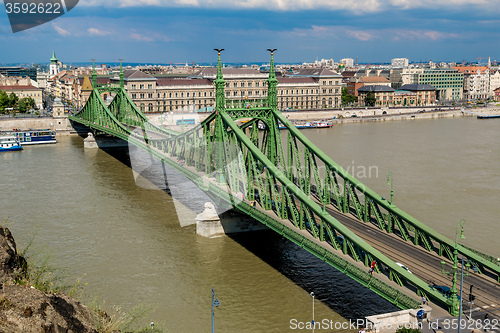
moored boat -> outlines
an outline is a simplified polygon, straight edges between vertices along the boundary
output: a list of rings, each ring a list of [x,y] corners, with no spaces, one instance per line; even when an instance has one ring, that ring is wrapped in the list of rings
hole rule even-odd
[[[22,148],[21,144],[19,142],[15,136],[11,135],[7,135],[3,136],[0,136],[0,152],[9,151],[21,150]]]
[[[8,133],[15,136],[19,141],[21,145],[49,144],[56,143],[56,135],[55,131],[48,129],[32,129],[28,130],[16,130]]]

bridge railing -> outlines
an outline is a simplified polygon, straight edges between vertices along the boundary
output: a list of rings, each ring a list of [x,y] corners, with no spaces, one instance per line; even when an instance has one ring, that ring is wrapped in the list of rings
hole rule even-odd
[[[337,206],[340,211],[346,213],[350,212],[361,221],[374,223],[377,227],[390,233],[394,233],[406,241],[410,241],[417,245],[453,260],[454,242],[416,219],[397,207],[356,179],[324,153],[301,133],[290,121],[279,112],[274,111],[276,117],[280,123],[286,126],[288,133],[288,147],[290,151],[288,159],[289,178],[297,177],[301,187],[307,193],[314,189],[320,200]],[[477,266],[480,272],[489,271],[500,283],[500,266],[464,247],[459,244],[458,252],[468,258],[471,264]],[[303,145],[304,157],[300,159],[297,146],[297,140]],[[319,175],[319,163],[323,163],[324,175]],[[295,174],[291,171],[295,169]]]

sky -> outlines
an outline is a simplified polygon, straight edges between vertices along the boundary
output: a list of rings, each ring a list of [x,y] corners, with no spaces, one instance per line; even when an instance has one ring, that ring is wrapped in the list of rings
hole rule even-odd
[[[269,62],[268,48],[277,48],[274,59],[278,63],[299,63],[325,59],[358,58],[359,63],[379,63],[402,57],[414,62],[443,61],[487,61],[488,57],[500,61],[500,0],[252,0],[80,0],[77,6],[66,14],[50,22],[21,32],[13,33],[5,10],[0,4],[0,64],[13,63],[48,63],[54,49],[59,60],[65,63],[88,62],[95,58],[97,63],[115,62],[123,58],[125,62],[148,63],[216,63],[217,56],[213,48],[225,48],[221,58],[227,63]]]

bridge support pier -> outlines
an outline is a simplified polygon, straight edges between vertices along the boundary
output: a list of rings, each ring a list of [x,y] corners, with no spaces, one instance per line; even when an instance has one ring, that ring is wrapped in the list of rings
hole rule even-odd
[[[96,136],[90,131],[87,136],[84,140],[84,148],[103,148],[124,147],[128,147],[128,142],[114,137],[102,136],[103,135]]]
[[[87,136],[84,140],[84,148],[99,148],[97,144],[96,140],[92,132],[89,132]]]
[[[208,201],[205,205],[205,210],[196,217],[196,231],[198,235],[209,238],[220,237],[229,234],[269,229],[267,227],[258,221],[246,215],[241,214],[232,210],[219,215],[217,213],[213,204]]]

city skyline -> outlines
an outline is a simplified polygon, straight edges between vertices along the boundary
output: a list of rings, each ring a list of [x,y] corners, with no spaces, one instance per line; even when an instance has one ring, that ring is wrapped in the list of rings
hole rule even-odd
[[[202,3],[197,1],[132,0],[82,0],[71,12],[51,22],[13,35],[5,10],[0,15],[0,40],[4,46],[0,63],[47,63],[53,49],[62,62],[87,62],[94,57],[98,63],[115,62],[121,57],[126,62],[149,63],[213,63],[216,57],[213,48],[225,48],[223,58],[226,63],[269,62],[268,47],[278,48],[275,59],[279,63],[312,62],[317,59],[358,58],[360,63],[387,63],[392,58],[408,58],[410,62],[445,61],[486,61],[489,56],[495,62],[498,51],[498,9],[494,4],[500,1],[487,2],[476,0],[456,0],[441,2],[395,0],[384,2],[373,0],[359,1],[349,4],[345,2],[317,0],[268,1],[252,0],[235,3],[218,0]]]

